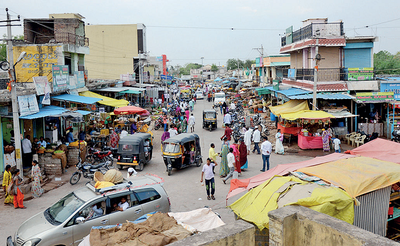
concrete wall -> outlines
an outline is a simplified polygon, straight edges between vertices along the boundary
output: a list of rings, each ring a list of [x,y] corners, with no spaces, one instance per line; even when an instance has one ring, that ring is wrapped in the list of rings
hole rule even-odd
[[[339,47],[319,47],[319,53],[323,59],[320,60],[318,64],[319,68],[339,68],[340,66],[340,58]]]
[[[255,245],[255,227],[251,224],[242,220],[237,220],[232,224],[228,224],[184,239],[168,245],[173,246],[196,246],[200,245],[205,246],[205,245],[214,246],[239,245]]]
[[[90,54],[85,57],[85,65],[90,79],[120,79],[120,74],[134,74],[134,67],[133,58],[138,56],[137,25],[135,24],[128,24],[126,25],[86,25],[86,35],[89,39]]]
[[[300,49],[300,53],[299,53],[296,51],[290,53],[290,59],[291,65],[290,63],[290,68],[294,68],[299,69],[303,68],[303,53]]]
[[[340,220],[304,207],[298,206],[289,206],[268,212],[270,220],[269,225],[269,244],[272,246],[281,246],[285,245],[296,246],[312,246],[316,245],[333,246],[390,245],[399,246],[400,244],[388,239],[364,230]]]

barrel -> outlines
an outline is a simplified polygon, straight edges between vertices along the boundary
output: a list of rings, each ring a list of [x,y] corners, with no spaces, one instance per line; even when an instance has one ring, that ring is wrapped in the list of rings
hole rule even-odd
[[[275,121],[276,120],[276,116],[271,112],[270,115],[270,119],[271,121]]]

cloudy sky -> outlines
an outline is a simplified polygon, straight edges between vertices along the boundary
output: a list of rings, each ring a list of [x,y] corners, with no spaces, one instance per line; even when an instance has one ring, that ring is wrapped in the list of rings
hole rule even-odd
[[[400,1],[342,0],[330,1],[318,0],[305,0],[301,1],[291,0],[205,0],[201,1],[187,0],[76,0],[61,1],[51,0],[1,0],[0,5],[0,18],[5,20],[6,16],[5,8],[8,7],[13,18],[20,14],[22,18],[47,18],[50,13],[78,13],[84,16],[86,23],[95,24],[121,24],[142,23],[147,26],[147,48],[152,56],[166,54],[172,65],[184,65],[190,62],[196,62],[201,64],[201,57],[204,57],[204,64],[225,65],[228,58],[238,58],[242,60],[255,59],[259,54],[254,48],[263,46],[265,55],[279,54],[280,37],[288,26],[294,25],[294,30],[300,29],[304,19],[328,17],[330,21],[343,20],[346,36],[373,35],[378,37],[374,51],[387,50],[392,53],[400,51],[397,39],[400,39],[400,16],[398,12],[400,8]],[[13,35],[22,35],[22,27],[13,27]],[[0,27],[0,35],[6,34],[6,27]]]

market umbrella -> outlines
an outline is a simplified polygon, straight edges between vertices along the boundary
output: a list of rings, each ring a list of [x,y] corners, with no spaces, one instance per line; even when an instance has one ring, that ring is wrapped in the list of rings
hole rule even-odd
[[[121,107],[114,110],[114,114],[116,115],[125,114],[137,114],[141,116],[146,116],[151,114],[146,110],[142,108],[134,106],[124,106],[126,107]]]
[[[218,77],[219,78],[217,78],[213,81],[217,82],[222,81],[222,79]]]
[[[228,80],[226,80],[221,83],[230,83],[230,81]]]

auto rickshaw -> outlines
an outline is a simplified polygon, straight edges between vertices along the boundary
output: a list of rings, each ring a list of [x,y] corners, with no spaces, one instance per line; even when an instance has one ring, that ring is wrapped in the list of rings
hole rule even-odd
[[[118,156],[117,165],[120,170],[122,170],[124,166],[133,166],[136,170],[141,171],[144,169],[144,165],[148,163],[152,158],[153,149],[152,138],[151,134],[147,133],[135,133],[135,134],[127,136],[121,139],[120,138],[117,155]]]
[[[215,110],[211,109],[209,110],[204,110],[203,113],[203,128],[212,131],[213,129],[217,129],[217,113]]]
[[[200,142],[199,136],[197,134],[189,133],[183,133],[167,139],[163,142],[162,147],[162,151],[163,159],[167,169],[168,175],[169,177],[172,172],[172,168],[181,169],[194,165],[198,167],[202,165],[202,160]]]

